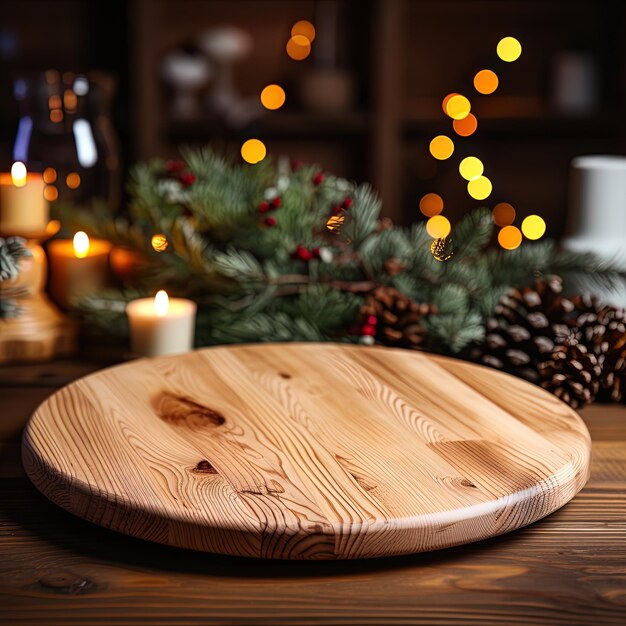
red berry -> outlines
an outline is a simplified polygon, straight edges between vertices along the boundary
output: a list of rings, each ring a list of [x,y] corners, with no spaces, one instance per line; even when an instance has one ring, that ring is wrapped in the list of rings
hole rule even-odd
[[[165,165],[166,169],[169,173],[174,174],[181,172],[186,166],[185,162],[181,160],[168,160]]]
[[[181,183],[185,186],[189,186],[193,184],[196,180],[196,176],[190,173],[185,173],[180,175],[179,179]]]
[[[323,172],[319,172],[313,177],[312,181],[314,185],[319,185],[324,181],[325,177],[324,173]]]
[[[373,326],[375,326],[378,322],[378,318],[374,315],[369,315],[367,318],[367,324]]]
[[[342,207],[347,210],[348,209],[352,206],[353,202],[352,198],[348,197],[346,197],[343,202]]]
[[[305,247],[302,245],[298,245],[293,255],[296,258],[302,261],[309,261],[313,258],[313,254]]]
[[[272,199],[270,205],[271,203],[272,208],[277,209],[281,207],[282,203],[282,201],[280,197],[274,197],[276,198]]]
[[[362,326],[361,330],[361,334],[367,336],[373,336],[376,334],[376,330],[374,326],[367,324]]]
[[[267,217],[264,221],[265,224],[270,227],[276,226],[277,222],[277,220],[273,217],[269,216],[271,217]]]
[[[311,251],[314,258],[320,258],[321,254],[321,251],[319,247],[316,247]]]
[[[270,206],[268,202],[261,202],[258,208],[259,212],[264,213],[270,210]]]

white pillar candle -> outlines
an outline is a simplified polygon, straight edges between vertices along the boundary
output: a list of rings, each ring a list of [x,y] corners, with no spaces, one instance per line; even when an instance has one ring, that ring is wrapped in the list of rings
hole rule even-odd
[[[111,244],[105,240],[91,239],[81,230],[75,235],[73,240],[60,239],[52,241],[48,246],[48,253],[50,268],[50,278],[49,287],[51,295],[57,304],[64,308],[70,308],[72,301],[86,295],[98,292],[106,287],[109,281],[109,255],[111,248]]]
[[[187,352],[193,348],[196,308],[196,304],[190,300],[179,298],[168,298],[166,291],[159,291],[154,298],[144,298],[135,300],[128,303],[126,309],[130,328],[131,344],[131,350],[138,355],[147,356],[157,356]]]
[[[626,270],[626,157],[614,155],[590,155],[574,158],[571,165],[570,188],[570,210],[568,218],[568,234],[562,243],[564,248],[576,252],[590,251],[609,262]],[[596,294],[602,297],[604,301],[621,306],[626,305],[626,289],[614,291],[596,290]]]
[[[44,182],[41,174],[27,172],[25,166],[20,162],[15,162],[10,173],[0,173],[0,233],[7,235],[18,235],[26,237],[32,234],[36,235],[44,231],[49,219],[49,204],[44,195]]]

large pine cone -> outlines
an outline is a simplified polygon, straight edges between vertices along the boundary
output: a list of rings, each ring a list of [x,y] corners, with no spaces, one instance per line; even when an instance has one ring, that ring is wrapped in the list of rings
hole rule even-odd
[[[572,338],[564,344],[557,347],[552,354],[550,359],[540,364],[537,371],[541,378],[540,385],[574,408],[579,408],[593,401],[600,387],[600,377],[602,369],[595,354],[587,349],[585,345],[578,343]]]
[[[433,308],[427,303],[417,303],[393,287],[380,286],[369,294],[360,311],[363,320],[373,316],[377,319],[374,338],[379,343],[386,345],[407,348],[421,348],[426,341],[426,329],[423,324],[423,317],[433,313]]]
[[[572,299],[577,308],[581,311],[586,311],[585,318],[578,329],[580,342],[586,345],[596,356],[602,366],[601,389],[598,396],[600,400],[617,402],[623,399],[626,392],[626,310],[609,306],[599,307],[594,298],[579,296]]]
[[[546,280],[537,280],[533,287],[511,290],[501,300],[494,310],[494,316],[488,320],[486,336],[483,345],[473,352],[473,357],[481,363],[504,370],[536,383],[540,382],[538,371],[538,365],[550,357],[556,347],[564,343],[570,335],[571,328],[576,325],[576,314],[574,302],[561,295],[563,281],[558,277],[551,277]]]

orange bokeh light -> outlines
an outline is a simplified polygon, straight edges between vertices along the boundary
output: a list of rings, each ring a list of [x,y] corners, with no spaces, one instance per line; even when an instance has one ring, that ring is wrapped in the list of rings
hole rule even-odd
[[[471,112],[468,116],[460,120],[453,120],[453,128],[456,133],[460,136],[465,137],[472,135],[477,129],[478,124],[477,119]]]
[[[516,216],[516,212],[514,208],[511,204],[504,202],[496,204],[493,210],[493,218],[496,225],[502,227],[511,225],[514,221]]]
[[[315,38],[316,32],[314,25],[310,22],[306,20],[300,20],[294,24],[291,30],[291,35],[293,36],[300,35],[305,37],[310,41],[308,42],[313,42]]]
[[[491,94],[496,91],[499,83],[497,75],[491,70],[487,69],[483,69],[476,74],[474,78],[474,88],[480,93],[486,95]]]
[[[437,193],[427,193],[420,199],[419,206],[421,212],[428,217],[432,217],[439,214],[443,211],[444,205],[443,199]]]
[[[513,250],[520,246],[522,242],[522,233],[517,227],[510,225],[502,228],[498,235],[498,241],[502,248],[509,250]]]
[[[263,89],[260,95],[261,102],[266,109],[273,110],[277,110],[284,105],[286,98],[285,91],[278,85],[274,84],[270,84]]]
[[[66,185],[71,189],[75,189],[79,187],[81,182],[80,174],[73,172],[67,175],[66,180]]]
[[[294,60],[300,61],[306,59],[309,55],[311,51],[311,44],[308,38],[303,35],[294,35],[287,41],[286,49],[288,56]]]
[[[57,200],[58,196],[58,191],[56,187],[51,185],[44,186],[43,194],[45,199],[50,202]]]
[[[442,108],[443,112],[447,115],[447,106],[449,102],[452,97],[460,95],[459,93],[453,92],[444,97],[443,101],[442,102]]]
[[[432,139],[429,146],[430,153],[435,158],[439,160],[444,160],[449,158],[454,153],[454,144],[450,138],[444,135],[439,135]]]

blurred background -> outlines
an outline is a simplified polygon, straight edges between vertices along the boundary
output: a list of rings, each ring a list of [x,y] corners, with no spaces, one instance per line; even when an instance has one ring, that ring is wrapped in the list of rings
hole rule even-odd
[[[474,206],[510,202],[521,216],[537,212],[546,219],[549,236],[561,237],[566,223],[568,167],[573,156],[589,153],[620,153],[626,149],[625,121],[626,7],[623,3],[557,0],[339,0],[335,1],[219,0],[44,1],[21,0],[4,9],[0,29],[0,166],[5,173],[17,159],[27,162],[30,170],[50,165],[39,154],[55,162],[55,180],[49,179],[48,200],[104,197],[113,207],[123,206],[123,183],[130,164],[153,156],[174,157],[180,145],[211,143],[238,153],[241,143],[252,136],[263,141],[269,152],[319,164],[337,174],[373,184],[383,196],[385,214],[402,223],[419,219],[419,199],[429,192],[445,196],[446,212],[453,220]],[[474,154],[482,160],[495,189],[486,202],[472,199],[458,173],[458,159]],[[441,106],[444,96],[458,92],[469,95],[478,128],[468,136],[454,132]],[[455,159],[438,161],[429,154],[430,140],[441,133],[455,138]],[[277,83],[285,88],[286,102],[276,110],[267,110],[258,99],[264,86]],[[474,75],[484,67],[496,71],[500,83],[494,93],[482,96],[473,86]],[[522,56],[514,64],[497,58],[496,45],[506,35],[519,39]],[[315,24],[316,34],[310,46],[288,45],[294,24],[302,20]],[[77,119],[88,120],[84,129],[72,123]]]

